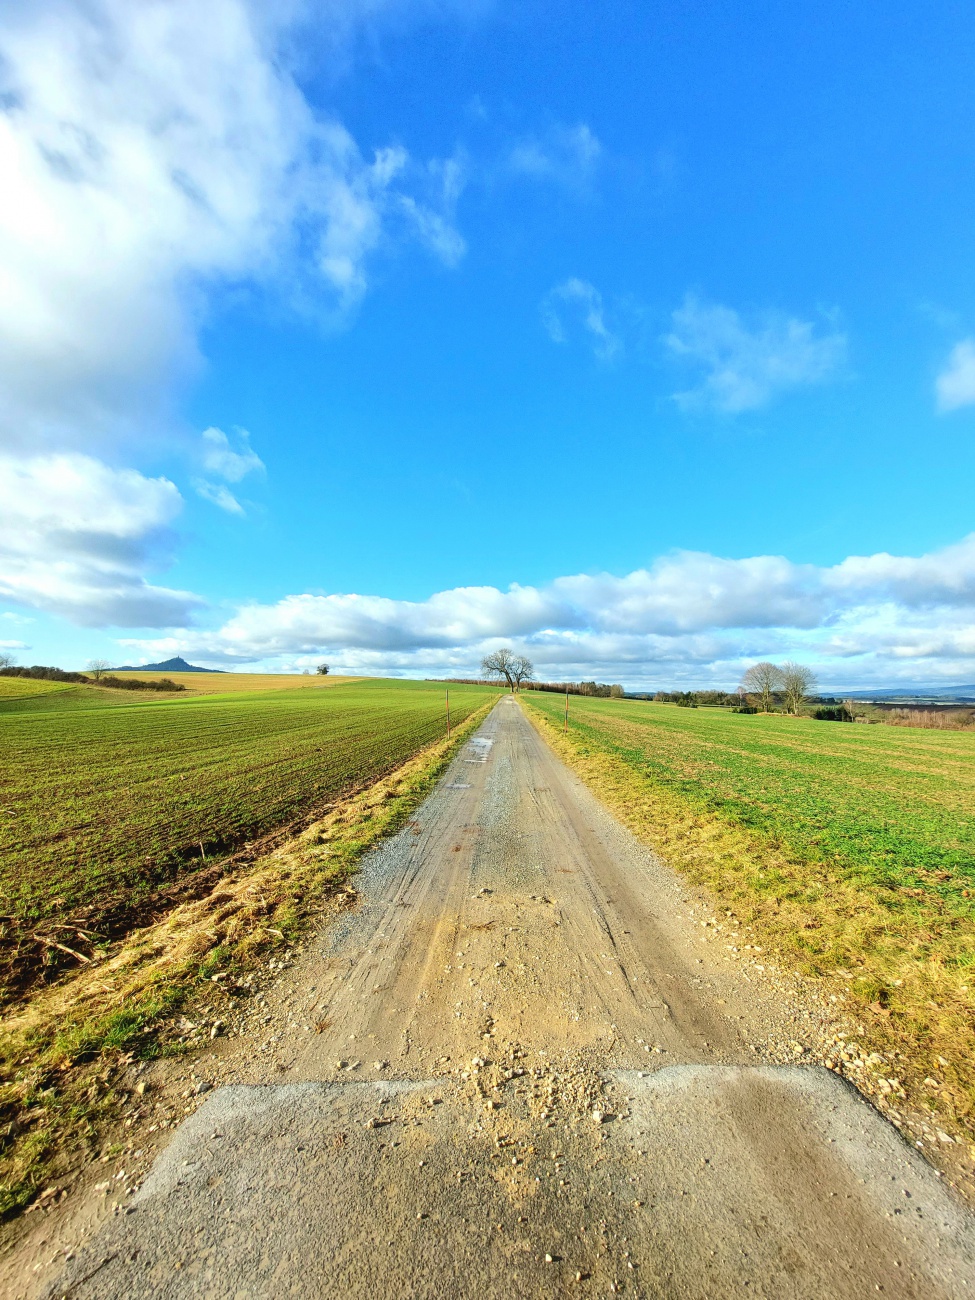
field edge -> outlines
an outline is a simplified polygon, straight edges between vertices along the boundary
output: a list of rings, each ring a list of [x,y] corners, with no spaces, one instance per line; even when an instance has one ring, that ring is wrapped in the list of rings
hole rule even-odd
[[[198,1005],[214,973],[254,971],[273,951],[290,947],[357,901],[349,882],[365,853],[405,823],[431,790],[461,745],[498,702],[493,697],[476,709],[447,737],[423,748],[386,776],[332,804],[326,815],[265,856],[227,872],[206,896],[179,905],[163,919],[131,934],[110,959],[34,996],[20,1011],[8,1007],[0,1038],[0,1221],[13,1219],[39,1198],[58,1204],[127,1102],[118,1085],[129,1065],[137,1059],[193,1050],[207,1040],[198,1031],[215,1029],[203,1018],[190,1040],[176,1036],[175,1019]]]
[[[860,1048],[849,1062],[839,1053],[823,1062],[859,1089],[918,1147],[936,1155],[962,1183],[967,1197],[975,1197],[972,1169],[975,1152],[975,998],[951,1007],[942,972],[931,963],[918,964],[915,988],[897,988],[904,1014],[898,1016],[876,999],[876,990],[892,983],[886,953],[867,948],[838,960],[852,935],[883,931],[885,919],[866,891],[839,880],[825,890],[817,884],[812,914],[806,897],[808,863],[790,860],[780,847],[757,834],[707,813],[600,747],[594,736],[564,733],[541,710],[519,698],[527,717],[554,751],[597,797],[636,837],[693,884],[708,890],[716,905],[743,925],[765,956],[815,988],[847,1017]],[[864,960],[853,976],[853,957]]]

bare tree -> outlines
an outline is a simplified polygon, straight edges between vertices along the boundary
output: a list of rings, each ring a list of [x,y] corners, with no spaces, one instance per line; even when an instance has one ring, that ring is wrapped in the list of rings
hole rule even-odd
[[[14,655],[6,651],[0,650],[0,669],[12,667],[15,665],[16,659]]]
[[[88,661],[87,670],[96,682],[112,667],[109,661],[102,659],[92,659]]]
[[[743,675],[741,688],[744,692],[760,697],[763,712],[769,713],[774,692],[783,689],[783,674],[777,665],[767,661],[762,661],[749,667]]]
[[[322,663],[317,666],[316,671],[317,675],[328,675],[330,670],[328,663]]]
[[[812,670],[807,667],[788,660],[781,668],[782,686],[785,696],[787,710],[797,716],[802,705],[816,687],[816,677]]]
[[[503,648],[490,653],[483,658],[481,666],[482,673],[486,676],[504,678],[513,693],[515,689],[515,667],[517,658],[509,648]]]
[[[514,658],[512,666],[512,677],[514,681],[514,686],[516,690],[520,688],[523,682],[532,680],[535,675],[534,665],[525,655],[519,655]]]

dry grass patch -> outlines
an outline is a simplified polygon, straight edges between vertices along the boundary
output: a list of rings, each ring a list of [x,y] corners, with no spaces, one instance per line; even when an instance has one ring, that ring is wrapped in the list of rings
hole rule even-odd
[[[677,870],[724,902],[782,966],[819,978],[863,1026],[867,1047],[884,1056],[873,1073],[896,1076],[898,1094],[949,1132],[975,1142],[975,924],[938,890],[943,874],[932,872],[929,886],[892,891],[862,875],[842,872],[837,863],[791,854],[771,837],[723,819],[719,812],[700,807],[600,744],[600,734],[590,727],[564,735],[553,719],[529,705],[529,715],[556,751],[628,828]]]

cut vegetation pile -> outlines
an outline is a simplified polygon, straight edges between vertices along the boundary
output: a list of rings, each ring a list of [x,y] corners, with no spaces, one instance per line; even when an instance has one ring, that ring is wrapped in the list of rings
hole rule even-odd
[[[975,1134],[975,737],[971,733],[860,726],[831,727],[810,719],[680,709],[664,704],[578,699],[570,704],[568,737],[561,737],[564,703],[554,696],[523,696],[531,715],[542,720],[549,739],[623,821],[678,869],[723,897],[785,963],[829,980],[897,1065],[885,1087]]]

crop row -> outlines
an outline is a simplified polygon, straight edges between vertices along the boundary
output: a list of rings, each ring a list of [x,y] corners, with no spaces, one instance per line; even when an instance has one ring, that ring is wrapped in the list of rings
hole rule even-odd
[[[115,904],[120,895],[133,900],[201,866],[215,854],[300,818],[345,793],[377,778],[444,733],[443,688],[426,683],[365,681],[321,691],[293,690],[106,705],[69,691],[38,698],[0,701],[0,911],[24,923]],[[490,696],[490,690],[456,687],[451,692],[452,715],[458,723]]]

